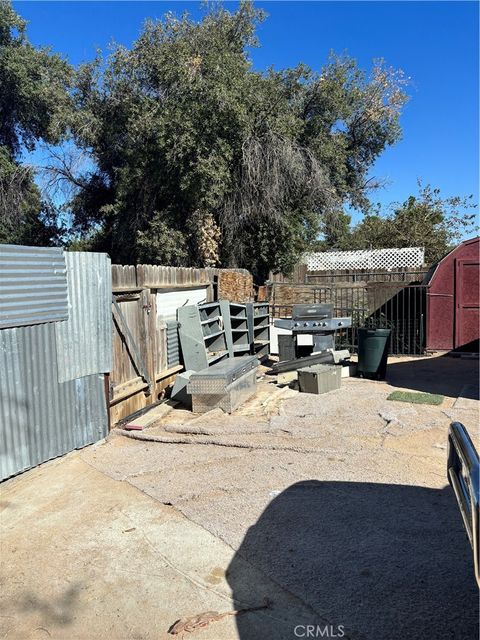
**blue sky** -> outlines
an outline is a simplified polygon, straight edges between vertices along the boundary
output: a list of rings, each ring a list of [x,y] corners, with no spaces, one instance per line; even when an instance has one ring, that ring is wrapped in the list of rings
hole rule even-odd
[[[479,93],[478,33],[479,9],[477,2],[413,2],[342,2],[259,2],[255,4],[265,9],[269,15],[258,31],[261,47],[252,51],[253,66],[261,71],[271,65],[281,69],[304,61],[316,70],[324,64],[330,51],[347,52],[358,60],[361,67],[369,69],[373,58],[383,57],[389,65],[403,69],[413,82],[409,90],[411,98],[402,115],[403,140],[382,154],[371,174],[388,180],[386,187],[372,195],[372,199],[386,205],[393,201],[402,201],[416,191],[417,177],[440,188],[443,195],[473,195],[477,203],[479,199],[479,125],[478,121]],[[14,2],[15,10],[29,21],[28,34],[33,43],[47,45],[64,54],[74,65],[94,57],[96,48],[106,49],[112,40],[129,46],[138,35],[143,22],[147,17],[159,18],[168,10],[180,13],[187,9],[196,18],[202,14],[199,2],[37,2]],[[234,9],[237,3],[224,2],[227,7]]]

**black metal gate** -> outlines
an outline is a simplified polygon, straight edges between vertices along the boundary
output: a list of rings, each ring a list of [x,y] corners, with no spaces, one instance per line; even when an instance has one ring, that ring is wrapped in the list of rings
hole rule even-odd
[[[338,348],[347,348],[354,352],[358,349],[358,327],[387,328],[391,330],[389,352],[393,355],[408,355],[419,356],[425,353],[426,285],[410,284],[402,286],[395,282],[383,283],[361,286],[336,286],[312,287],[311,292],[312,299],[308,302],[333,304],[333,315],[341,317],[348,316],[352,317],[352,327],[337,333],[336,342]],[[272,305],[272,313],[274,317],[291,317],[291,306],[281,305]],[[297,303],[307,303],[303,297]],[[300,290],[305,294],[305,286]]]

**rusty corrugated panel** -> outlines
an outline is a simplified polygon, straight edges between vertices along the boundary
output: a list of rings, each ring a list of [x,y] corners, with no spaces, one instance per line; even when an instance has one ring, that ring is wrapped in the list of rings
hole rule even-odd
[[[99,440],[107,434],[107,416],[103,375],[97,374],[58,384],[57,353],[54,324],[49,323],[32,326],[0,330],[0,369],[2,373],[0,380],[0,479],[4,479],[74,449]]]
[[[110,372],[112,365],[112,323],[111,304],[112,288],[111,261],[106,253],[68,252],[65,254],[68,282],[68,320],[55,326],[57,340],[58,366],[59,382],[64,382],[96,373]]]
[[[44,248],[10,245],[0,245],[0,328],[15,327],[64,320],[68,317],[67,298],[67,283],[65,261],[63,251],[58,248]]]

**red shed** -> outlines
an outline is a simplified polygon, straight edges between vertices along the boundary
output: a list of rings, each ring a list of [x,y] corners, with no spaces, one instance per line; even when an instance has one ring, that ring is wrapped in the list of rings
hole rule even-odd
[[[479,281],[480,267],[479,260],[480,237],[464,241],[440,261],[435,267],[428,283],[427,296],[427,350],[449,350],[462,348],[468,351],[478,351],[480,313],[479,315]]]

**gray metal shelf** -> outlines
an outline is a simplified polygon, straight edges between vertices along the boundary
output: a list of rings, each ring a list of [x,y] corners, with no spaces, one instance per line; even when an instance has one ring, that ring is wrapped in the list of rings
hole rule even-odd
[[[254,332],[261,331],[269,329],[269,324],[265,324],[261,325],[255,325],[253,326],[253,330]]]
[[[220,321],[221,316],[214,316],[211,318],[209,318],[205,320],[201,320],[201,325],[210,324],[217,321]]]
[[[211,355],[207,358],[208,362],[208,366],[222,359],[226,356],[228,356],[228,350],[223,350],[219,352]]]
[[[246,353],[246,352],[250,353],[250,347],[247,343],[247,345],[238,345],[233,347],[233,351],[236,353]]]
[[[185,368],[189,370],[199,371],[224,358],[229,357],[230,353],[226,342],[225,331],[222,325],[222,315],[219,302],[214,302],[197,305],[188,305],[177,309],[177,317],[179,324],[179,334]],[[217,323],[218,327],[213,326],[213,331],[211,326]]]
[[[270,351],[270,327],[268,319],[269,317],[269,308],[268,303],[247,303],[246,305],[251,353],[257,356],[260,362],[268,358]],[[258,320],[262,321],[259,324]]]
[[[204,335],[204,340],[206,341],[212,338],[216,337],[225,333],[224,330],[220,330],[213,333]]]
[[[222,313],[228,351],[231,357],[235,357],[235,354],[240,353],[244,354],[250,351],[250,345],[247,313],[246,306],[239,303],[234,303],[227,300],[220,300],[220,306]],[[243,328],[238,326],[241,323],[245,323]]]

